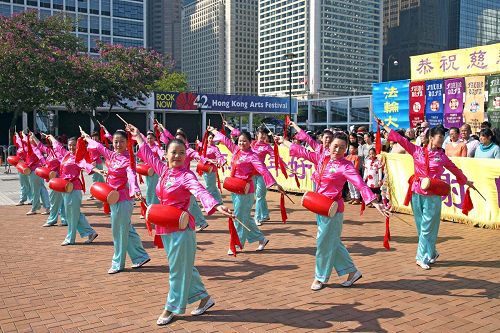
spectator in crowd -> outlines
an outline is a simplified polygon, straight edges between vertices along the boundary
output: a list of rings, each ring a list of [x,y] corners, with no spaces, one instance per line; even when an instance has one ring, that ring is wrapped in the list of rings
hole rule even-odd
[[[354,167],[359,174],[360,163],[359,162],[360,159],[358,155],[358,146],[357,142],[350,142],[349,145],[349,153],[346,157],[346,160],[350,161],[354,166]],[[360,193],[356,188],[351,182],[348,182],[348,186],[350,195],[350,199],[349,203],[354,204],[352,205],[357,205],[361,203],[361,198]]]
[[[406,130],[405,135],[408,139],[410,142],[414,143],[416,139],[416,134],[414,129],[412,128],[410,128]]]
[[[399,143],[395,142],[391,142],[391,148],[390,152],[392,153],[399,154],[406,154],[406,151]],[[405,130],[403,129],[399,129],[401,130],[397,130],[397,133],[404,137],[405,137]]]
[[[490,128],[485,128],[480,131],[480,146],[476,149],[474,157],[477,158],[487,158],[500,159],[500,148],[496,142],[496,138],[494,136]]]
[[[445,154],[449,157],[467,157],[467,146],[464,141],[462,141],[459,137],[460,132],[458,128],[456,127],[451,127],[449,131],[449,142],[446,144],[445,149]]]
[[[364,174],[363,179],[367,185],[377,197],[379,202],[381,198],[380,195],[381,193],[380,188],[382,185],[383,180],[382,175],[382,171],[383,169],[381,161],[377,159],[376,151],[375,148],[369,148],[369,155],[367,159],[365,159],[364,168]],[[371,203],[368,207],[374,207]]]
[[[429,129],[429,125],[430,126],[428,122],[425,121],[420,124],[420,132],[418,137],[417,138],[416,136],[415,145],[420,146],[422,146],[422,143],[424,139],[426,130]]]
[[[486,121],[482,122],[480,126],[481,130],[486,128],[491,130],[492,128],[492,126],[490,122]]]
[[[463,124],[460,129],[461,139],[463,140],[467,147],[467,157],[473,157],[475,156],[475,152],[479,145],[479,141],[471,137],[471,132],[472,133],[470,125],[466,124]]]

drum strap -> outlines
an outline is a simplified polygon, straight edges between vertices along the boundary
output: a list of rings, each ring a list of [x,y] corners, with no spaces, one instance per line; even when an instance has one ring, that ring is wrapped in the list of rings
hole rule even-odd
[[[231,165],[231,177],[234,177],[236,172],[236,163],[239,158],[240,154],[241,154],[241,150],[237,150],[239,151],[234,155]]]
[[[322,164],[320,170],[319,181],[316,189],[316,193],[319,189],[321,184],[323,174],[327,164],[328,164],[330,160],[330,156],[325,156],[322,162]]]

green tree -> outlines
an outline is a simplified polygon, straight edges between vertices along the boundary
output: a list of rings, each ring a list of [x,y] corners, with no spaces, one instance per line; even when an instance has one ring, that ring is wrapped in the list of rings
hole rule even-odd
[[[10,17],[0,17],[0,112],[13,112],[14,114],[11,124],[12,129],[20,113],[38,110],[44,110],[47,106],[61,102],[63,86],[59,84],[60,77],[66,75],[70,69],[68,57],[76,54],[80,44],[79,39],[70,32],[72,25],[71,21],[61,16],[53,16],[43,20],[39,19],[36,11],[29,11]]]
[[[154,83],[150,90],[161,91],[184,92],[188,90],[187,77],[185,73],[177,72],[172,72],[165,70],[162,76],[159,80]]]

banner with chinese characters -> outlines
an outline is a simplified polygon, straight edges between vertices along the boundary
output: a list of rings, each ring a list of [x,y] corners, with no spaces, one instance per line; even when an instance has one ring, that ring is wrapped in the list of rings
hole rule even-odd
[[[374,115],[381,119],[389,126],[396,129],[401,128],[410,128],[409,117],[409,80],[401,80],[399,81],[395,81],[376,83],[372,84],[372,98],[373,108],[372,108]],[[374,120],[373,128],[376,128],[376,124]]]
[[[488,103],[487,107],[488,121],[492,123],[492,127],[500,128],[500,75],[492,75],[488,77]]]
[[[409,116],[410,124],[411,128],[415,128],[418,124],[424,121],[425,101],[425,82],[421,81],[416,82],[410,82],[409,87],[410,91],[409,94],[410,103],[409,112]]]
[[[454,175],[447,170],[440,178],[451,185],[451,194],[442,198],[442,204],[441,219],[495,229],[500,229],[500,163],[493,159],[479,159],[458,157],[450,159],[464,172],[468,179],[474,181],[474,185],[481,193],[485,197],[486,201],[474,190],[470,191],[471,197],[474,207],[468,216],[462,214],[461,210],[467,186],[458,184]],[[412,214],[411,206],[404,206],[403,204],[408,186],[407,180],[412,174],[414,169],[413,160],[410,154],[385,154],[388,172],[387,177],[391,203],[394,211]],[[396,219],[391,220],[398,224]]]
[[[455,50],[419,55],[410,57],[411,67],[411,81],[418,81],[443,78],[462,77],[473,75],[483,75],[500,73],[500,43],[495,44]]]
[[[270,159],[268,155],[265,162],[271,173],[277,181],[286,191],[299,193],[303,193],[307,191],[313,191],[312,173],[315,169],[314,164],[301,158],[290,157],[288,148],[283,147],[279,147],[280,156],[287,165],[288,173],[289,177],[287,179],[283,176],[282,172],[277,170],[274,163],[274,159]],[[218,147],[223,155],[226,157],[227,165],[230,165],[232,153],[223,145],[219,143]],[[230,169],[225,167],[224,178],[230,176]],[[294,171],[297,175],[297,177],[300,184],[300,188],[297,186],[294,175]],[[222,190],[227,192],[225,189]]]
[[[445,92],[444,115],[444,126],[447,128],[456,127],[460,128],[463,123],[463,102],[464,82],[463,78],[456,78],[454,79],[448,79],[444,81]]]
[[[471,126],[473,133],[479,132],[481,123],[484,121],[484,104],[485,76],[478,76],[474,77],[465,77],[465,95],[464,116],[465,122]]]
[[[444,112],[443,107],[443,80],[430,80],[425,82],[426,100],[425,115],[426,121],[430,123],[430,127],[434,127],[438,125],[442,125],[443,123]]]

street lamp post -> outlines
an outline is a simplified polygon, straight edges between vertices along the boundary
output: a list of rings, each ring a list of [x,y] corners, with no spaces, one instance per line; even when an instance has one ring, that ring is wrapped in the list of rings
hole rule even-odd
[[[200,88],[198,85],[197,94],[198,99],[197,104],[198,110],[200,118],[199,117],[200,125],[200,138],[204,137],[203,136],[203,121],[202,110],[202,106],[200,92]]]
[[[390,60],[393,59],[394,59],[393,65],[398,67],[399,63],[392,54],[388,56],[387,63],[387,81],[390,81],[390,67],[391,65]]]
[[[293,58],[297,57],[297,54],[291,53],[292,52],[285,54],[285,56],[288,60],[289,66],[289,119],[291,120],[292,97],[292,66]],[[291,135],[291,129],[289,129],[290,133],[289,134],[289,138]]]

